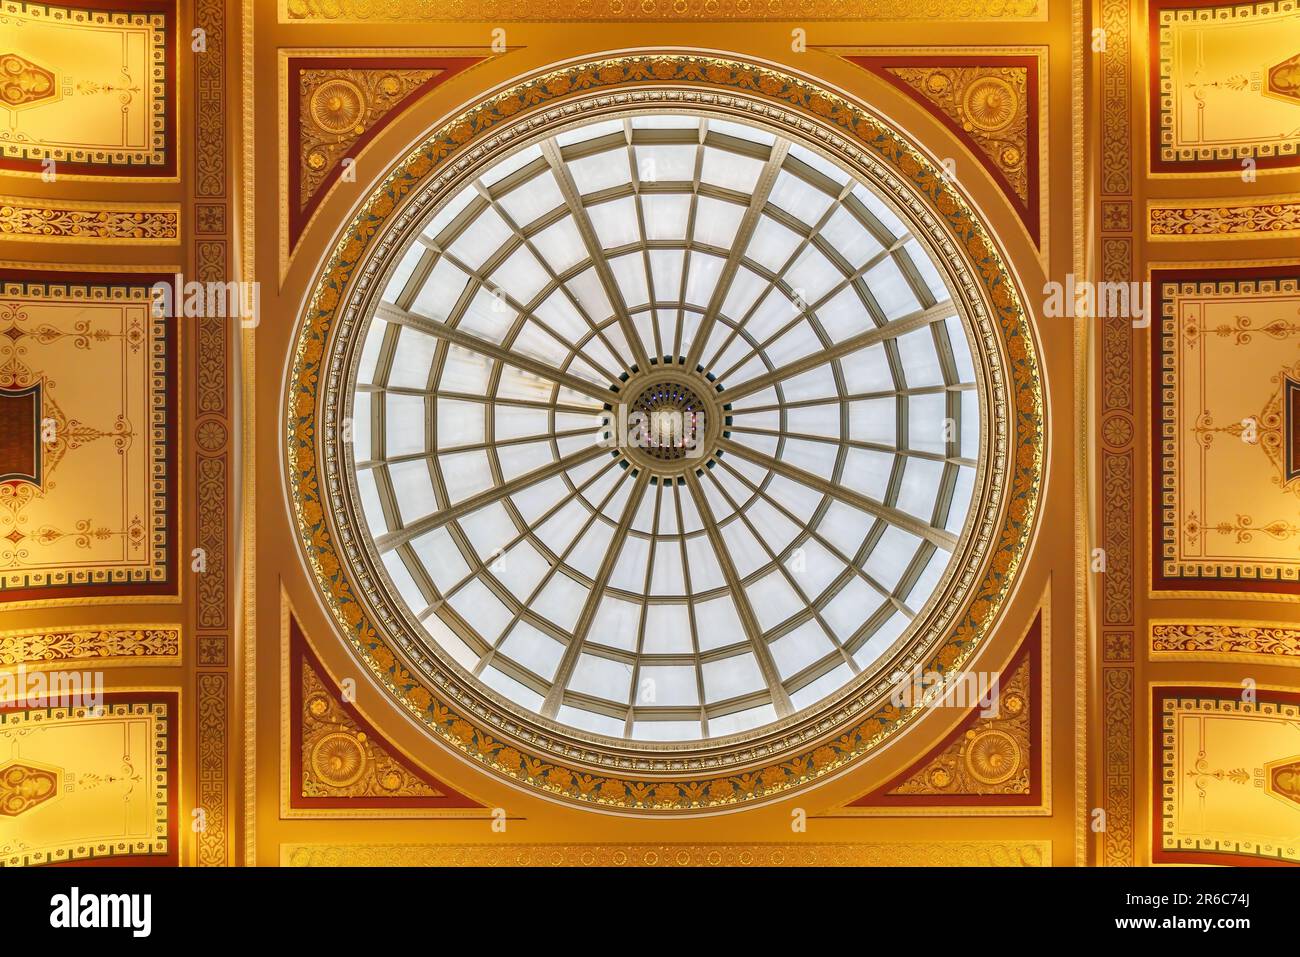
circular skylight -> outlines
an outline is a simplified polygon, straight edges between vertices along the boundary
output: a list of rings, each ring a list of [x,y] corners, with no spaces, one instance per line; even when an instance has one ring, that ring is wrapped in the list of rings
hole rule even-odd
[[[512,705],[580,732],[643,742],[695,742],[750,732],[818,704],[885,661],[940,587],[962,533],[977,478],[981,408],[965,327],[929,254],[876,192],[818,153],[759,127],[709,115],[654,113],[568,128],[498,159],[444,203],[399,259],[366,329],[355,373],[351,430],[352,469],[373,548],[427,643]]]

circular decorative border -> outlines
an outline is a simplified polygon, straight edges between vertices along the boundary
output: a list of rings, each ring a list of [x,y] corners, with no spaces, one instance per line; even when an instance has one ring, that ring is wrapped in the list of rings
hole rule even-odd
[[[335,496],[338,428],[328,401],[317,401],[321,390],[336,395],[346,380],[346,357],[330,350],[331,338],[366,315],[359,289],[376,285],[384,258],[374,251],[413,217],[397,208],[429,182],[458,179],[487,155],[480,142],[513,122],[501,140],[537,132],[523,119],[552,106],[552,123],[572,120],[581,108],[574,99],[635,109],[639,90],[660,87],[660,100],[673,98],[671,87],[687,86],[702,103],[775,115],[794,113],[802,133],[860,156],[905,181],[945,229],[944,255],[972,268],[975,282],[958,290],[983,338],[982,346],[1003,355],[1006,369],[988,369],[994,389],[1010,398],[988,409],[989,455],[1007,465],[996,521],[985,520],[974,536],[993,548],[977,585],[960,590],[969,600],[947,637],[913,662],[930,670],[958,670],[969,660],[1004,603],[1029,541],[1041,489],[1044,430],[1043,396],[1037,355],[1023,307],[996,246],[965,200],[925,156],[861,106],[797,77],[743,61],[690,53],[628,55],[566,66],[495,95],[440,128],[402,160],[363,204],[321,269],[299,328],[288,383],[286,445],[287,473],[299,540],[324,600],[353,650],[405,709],[457,752],[547,796],[612,810],[688,811],[726,808],[768,800],[841,769],[907,725],[921,710],[915,706],[901,709],[885,700],[888,683],[840,695],[810,719],[776,729],[777,741],[747,744],[729,754],[653,756],[633,751],[602,753],[578,738],[536,733],[464,692],[448,672],[434,673],[435,692],[400,661],[364,605],[347,563],[360,552],[351,528],[333,529],[323,502]],[[963,587],[978,576],[970,566],[962,570]],[[383,609],[377,617],[395,623]]]

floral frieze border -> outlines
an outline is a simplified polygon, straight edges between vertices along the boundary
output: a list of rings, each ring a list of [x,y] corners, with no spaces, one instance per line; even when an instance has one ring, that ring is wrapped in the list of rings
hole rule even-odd
[[[556,101],[636,87],[676,84],[743,95],[801,113],[809,130],[833,130],[905,179],[934,211],[978,279],[977,303],[992,307],[994,336],[1005,355],[1010,403],[1004,410],[995,447],[1009,462],[1000,520],[981,531],[992,541],[991,557],[959,621],[928,660],[935,669],[960,669],[981,644],[1006,599],[1027,548],[1037,512],[1043,471],[1044,405],[1039,362],[1028,318],[1005,264],[983,225],[950,182],[914,147],[859,106],[807,82],[763,66],[693,54],[639,54],[572,65],[531,79],[492,97],[445,125],[400,161],[360,208],[319,273],[300,325],[289,377],[285,440],[288,482],[301,546],[332,615],[354,651],[409,712],[456,751],[506,777],[556,798],[614,810],[696,810],[728,807],[768,799],[843,768],[912,721],[920,711],[877,702],[868,707],[859,700],[842,703],[839,717],[801,728],[805,746],[779,757],[771,749],[750,748],[750,769],[724,774],[715,759],[654,778],[622,777],[643,771],[644,760],[624,755],[606,770],[584,770],[554,761],[541,740],[536,753],[487,732],[488,708],[457,703],[443,681],[426,684],[399,661],[364,605],[341,552],[355,551],[355,541],[337,544],[323,502],[333,491],[320,471],[327,438],[317,432],[318,418],[329,411],[317,402],[322,388],[337,387],[344,371],[342,357],[325,355],[336,324],[345,316],[354,322],[363,309],[349,287],[356,277],[378,272],[367,248],[380,236],[385,222],[433,171],[447,164],[495,126]],[[520,728],[507,722],[503,733],[513,736]]]

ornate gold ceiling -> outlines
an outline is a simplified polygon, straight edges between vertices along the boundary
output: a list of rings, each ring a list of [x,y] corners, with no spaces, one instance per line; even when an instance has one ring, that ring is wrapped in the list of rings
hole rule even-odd
[[[128,0],[96,4],[0,0],[0,860],[14,865],[132,857],[162,864],[919,864],[1099,865],[1295,863],[1297,614],[1300,436],[1300,109],[1294,3],[1092,0],[913,2],[694,0],[403,3]],[[867,668],[835,690],[734,736],[648,746],[552,721],[561,696],[531,712],[416,642],[390,570],[365,544],[343,430],[361,329],[377,308],[395,256],[452,191],[523,145],[593,119],[658,111],[744,114],[877,188],[941,268],[970,333],[985,416],[971,526],[951,532],[954,568],[897,647],[898,661],[1000,683],[997,709],[892,706],[886,676]],[[102,712],[51,705],[48,692],[84,672],[103,691]],[[191,315],[158,316],[151,288],[201,282]],[[723,463],[740,461],[741,438],[711,436]],[[106,740],[126,743],[118,767],[102,762]]]

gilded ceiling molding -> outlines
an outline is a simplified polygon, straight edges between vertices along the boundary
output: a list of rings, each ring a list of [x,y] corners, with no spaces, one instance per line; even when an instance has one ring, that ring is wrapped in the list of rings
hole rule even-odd
[[[1257,700],[1243,701],[1241,685],[1196,687],[1160,686],[1152,687],[1153,798],[1152,863],[1223,865],[1300,864],[1300,693],[1257,689]]]
[[[279,0],[279,22],[375,22],[484,21],[488,22],[639,21],[820,21],[825,20],[888,21],[943,20],[954,21],[1000,20],[1046,20],[1047,4],[1041,0],[915,0],[681,0],[410,0],[399,5],[383,5],[364,0]]]
[[[1135,734],[1136,730],[1135,671],[1131,665],[1106,665],[1101,672],[1101,695],[1103,703],[1103,783],[1101,787],[1101,808],[1105,814],[1105,828],[1101,834],[1101,861],[1105,866],[1120,867],[1133,866],[1136,848],[1135,831],[1136,820],[1135,805],[1136,801],[1134,771],[1136,756]],[[1079,812],[1091,818],[1086,807]]]
[[[1095,858],[1109,867],[1136,864],[1135,734],[1138,727],[1136,700],[1137,678],[1133,660],[1138,564],[1133,502],[1138,493],[1139,447],[1135,331],[1126,315],[1093,315],[1077,324],[1095,330],[1098,359],[1095,442],[1099,447],[1094,460],[1080,459],[1080,474],[1092,472],[1097,516],[1096,537],[1088,544],[1099,546],[1107,558],[1105,575],[1090,574],[1091,548],[1076,558],[1087,589],[1096,588],[1096,621],[1090,639],[1100,645],[1103,666],[1093,710],[1104,715],[1104,761],[1089,783],[1083,774],[1077,784],[1090,790],[1079,798],[1079,825],[1096,850]],[[1092,199],[1094,220],[1102,230],[1098,246],[1092,251],[1094,276],[1076,261],[1075,274],[1104,282],[1127,283],[1136,279],[1133,147],[1134,10],[1128,0],[1100,0],[1096,12],[1107,42],[1100,54],[1100,195]],[[1097,835],[1085,810],[1098,805],[1106,812],[1106,827]],[[1087,365],[1079,367],[1080,405],[1088,408]],[[1076,123],[1081,123],[1086,111],[1081,95],[1075,100]],[[1078,681],[1090,671],[1085,661],[1077,663]],[[1088,711],[1076,715],[1080,727],[1087,727]],[[1075,60],[1076,83],[1082,83],[1082,64]],[[1076,36],[1088,40],[1082,23],[1075,24]],[[1075,155],[1079,171],[1086,168],[1084,157]],[[1082,219],[1074,227],[1079,235],[1086,232]]]
[[[1295,514],[1300,491],[1300,274],[1295,266],[1240,268],[1226,264],[1222,267],[1152,272],[1157,317],[1151,324],[1152,477],[1152,590],[1209,596],[1247,593],[1283,595],[1300,594],[1300,525]]]
[[[171,277],[117,274],[40,273],[28,270],[0,271],[0,431],[7,470],[0,486],[0,602],[38,602],[77,600],[174,600],[177,593],[177,451],[179,323],[151,315],[150,283]],[[86,376],[87,361],[104,371],[94,379]]]
[[[235,739],[232,685],[232,611],[235,606],[232,543],[236,533],[230,519],[236,493],[231,371],[230,318],[207,314],[193,319],[196,338],[190,381],[195,382],[195,416],[192,427],[196,492],[188,518],[194,522],[196,543],[206,555],[205,570],[195,577],[193,616],[195,655],[196,751],[199,760],[194,803],[205,811],[205,827],[195,833],[193,861],[200,866],[222,866],[233,862],[234,803],[231,794],[231,745]],[[228,157],[227,66],[230,12],[226,0],[195,0],[194,25],[205,32],[207,51],[194,57],[193,106],[193,165],[189,201],[191,229],[190,273],[202,281],[224,283],[232,278],[231,251],[233,176]]]
[[[42,666],[59,667],[64,663],[78,661],[91,662],[96,668],[126,665],[177,665],[181,663],[180,628],[174,625],[108,626],[87,625],[78,627],[0,632],[0,667],[23,665],[29,669]]]
[[[1205,620],[1189,621],[1156,620],[1149,623],[1150,653],[1154,660],[1231,661],[1300,666],[1300,629],[1293,623],[1273,623]]]
[[[803,844],[499,844],[320,844],[288,843],[279,845],[281,866],[330,867],[351,866],[450,867],[790,867],[946,866],[951,867],[1040,867],[1052,865],[1051,841],[970,841],[964,842]]]
[[[1040,608],[1012,659],[993,682],[987,673],[969,672],[970,677],[984,674],[984,683],[957,684],[965,696],[959,703],[971,705],[965,718],[929,752],[891,780],[834,814],[928,814],[961,807],[973,814],[988,814],[994,809],[1024,814],[1050,813],[1049,787],[1044,762],[1047,747],[1044,699],[1048,641],[1044,625],[1044,610]]]
[[[84,244],[174,245],[180,242],[179,204],[85,202],[6,196],[0,196],[0,240],[17,240],[27,242],[67,242]]]
[[[1215,239],[1227,237],[1258,238],[1300,238],[1300,199],[1293,194],[1245,199],[1229,198],[1210,200],[1149,201],[1148,206],[1148,238],[1152,240],[1197,239]]]
[[[282,816],[294,818],[421,817],[485,817],[484,806],[438,781],[389,741],[347,700],[315,654],[292,611],[286,611],[287,635],[281,637],[287,652],[281,666],[288,693],[283,696],[284,787],[288,801],[282,801]]]
[[[1043,119],[1040,90],[1041,55],[999,56],[988,52],[965,55],[924,55],[910,51],[891,55],[845,56],[849,60],[897,87],[939,119],[960,142],[967,147],[1005,193],[1035,244],[1043,242],[1045,225],[1040,205],[1046,191],[1040,164]]]
[[[1294,22],[1300,14],[1300,0],[1261,0],[1253,3],[1193,4],[1185,0],[1152,0],[1148,8],[1150,39],[1150,154],[1153,173],[1219,172],[1241,176],[1243,170],[1300,166],[1300,57],[1295,44]]]
[[[138,690],[104,694],[101,714],[82,708],[0,709],[0,867],[128,858],[134,863],[164,866],[178,863],[178,694],[169,692]]]
[[[5,107],[6,123],[0,134],[0,168],[40,175],[47,171],[46,160],[53,160],[55,175],[79,178],[175,179],[177,169],[176,122],[177,33],[175,0],[162,0],[109,11],[88,6],[2,0],[0,14],[10,26],[0,57],[0,106]]]
[[[759,753],[751,743],[699,760],[645,758],[631,777],[627,760],[600,753],[592,741],[536,730],[510,711],[509,728],[495,707],[474,718],[478,692],[425,656],[416,668],[438,670],[437,682],[415,672],[391,648],[370,609],[378,602],[391,620],[391,597],[374,588],[375,577],[359,582],[335,544],[334,517],[340,515],[335,482],[322,474],[338,468],[340,439],[337,385],[319,373],[357,318],[347,304],[376,279],[376,270],[360,268],[375,241],[382,253],[402,239],[403,229],[380,229],[391,215],[410,228],[430,199],[458,179],[458,168],[483,155],[496,135],[514,137],[519,129],[571,120],[578,112],[688,102],[704,88],[714,109],[722,102],[776,124],[803,125],[822,145],[882,181],[890,177],[909,198],[895,200],[949,252],[948,265],[957,275],[972,275],[964,297],[984,341],[1006,349],[1007,401],[995,393],[993,421],[1006,424],[1006,447],[1020,450],[1007,464],[1005,492],[1009,506],[975,547],[989,547],[993,564],[971,579],[973,599],[941,612],[945,622],[909,653],[911,663],[944,670],[964,667],[994,621],[1022,559],[1036,513],[1042,469],[1043,403],[1036,350],[1023,308],[994,245],[963,199],[924,156],[855,103],[767,67],[693,54],[639,54],[568,66],[503,92],[447,124],[404,158],[360,210],[322,270],[300,328],[288,386],[287,469],[300,543],[337,626],[376,679],[419,721],[469,760],[552,796],[587,806],[672,812],[731,807],[768,799],[843,768],[914,719],[917,708],[902,712],[886,701],[890,684],[884,679],[863,691],[851,709],[840,699],[810,718],[836,730],[810,742],[798,725],[780,729]],[[995,475],[1002,467],[998,452],[988,462]]]
[[[285,262],[327,192],[344,174],[344,161],[352,161],[379,132],[433,88],[483,60],[483,56],[432,56],[426,51],[372,49],[363,51],[293,50],[280,50],[281,107],[283,120],[281,203],[287,235],[282,241]]]

